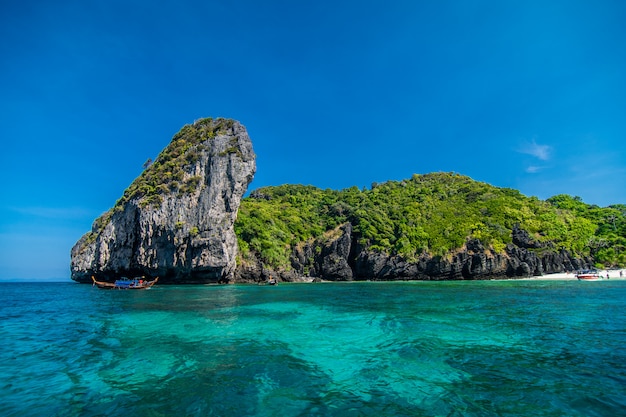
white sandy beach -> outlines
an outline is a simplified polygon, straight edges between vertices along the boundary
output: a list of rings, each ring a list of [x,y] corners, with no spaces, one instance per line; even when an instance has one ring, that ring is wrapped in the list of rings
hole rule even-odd
[[[564,273],[547,274],[540,276],[535,276],[521,279],[538,280],[577,280],[575,273],[568,272]],[[626,269],[619,269],[615,270],[598,270],[599,274],[604,278],[607,278],[607,273],[610,280],[611,279],[626,279]]]

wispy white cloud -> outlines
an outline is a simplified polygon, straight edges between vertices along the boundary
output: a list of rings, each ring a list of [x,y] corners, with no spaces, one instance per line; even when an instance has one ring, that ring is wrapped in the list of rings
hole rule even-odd
[[[530,155],[543,161],[546,161],[550,159],[552,151],[552,147],[548,145],[544,145],[538,144],[534,138],[531,141],[522,143],[521,145],[517,150],[517,152]]]
[[[531,174],[540,172],[543,168],[544,167],[539,166],[531,166],[533,165],[529,166],[524,170],[528,173],[532,173]]]

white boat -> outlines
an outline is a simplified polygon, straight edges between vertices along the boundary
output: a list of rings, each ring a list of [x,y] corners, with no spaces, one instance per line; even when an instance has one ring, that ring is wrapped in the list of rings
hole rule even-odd
[[[597,272],[599,271],[591,270],[587,270],[583,271],[579,271],[576,275],[576,276],[578,280],[587,281],[598,281],[603,279],[599,273]]]

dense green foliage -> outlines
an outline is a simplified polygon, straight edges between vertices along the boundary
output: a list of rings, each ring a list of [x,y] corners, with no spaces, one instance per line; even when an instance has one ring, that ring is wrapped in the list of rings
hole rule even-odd
[[[415,175],[409,180],[373,184],[371,190],[360,190],[356,187],[343,190],[322,190],[311,186],[289,185],[261,188],[242,201],[235,228],[243,258],[256,254],[264,263],[276,267],[286,267],[292,247],[313,238],[317,238],[347,221],[353,223],[355,235],[361,245],[393,255],[400,255],[409,260],[415,260],[422,254],[446,256],[462,248],[468,239],[477,237],[487,248],[500,253],[511,240],[511,230],[517,224],[539,242],[551,243],[547,247],[555,250],[564,249],[579,255],[592,255],[604,265],[624,265],[626,261],[623,251],[626,232],[626,205],[601,208],[584,204],[578,197],[556,196],[547,201],[525,196],[513,189],[494,187],[454,173],[434,173],[423,175]]]
[[[578,197],[573,197],[566,195],[558,195],[546,200],[561,210],[566,210],[577,216],[585,218],[597,226],[596,233],[587,243],[590,251],[594,256],[598,264],[609,266],[624,266],[626,263],[626,205],[622,204],[613,205],[603,208],[593,205],[586,204]]]

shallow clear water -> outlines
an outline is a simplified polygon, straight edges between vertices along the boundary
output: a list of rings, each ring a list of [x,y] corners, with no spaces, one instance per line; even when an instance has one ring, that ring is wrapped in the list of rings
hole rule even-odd
[[[625,416],[626,410],[626,281],[579,282],[575,281],[486,281],[482,282],[301,284],[266,286],[210,286],[156,287],[147,291],[105,291],[79,284],[0,284],[0,416],[480,416]]]

